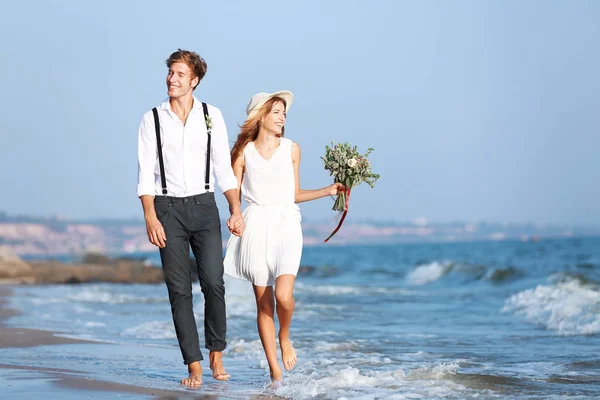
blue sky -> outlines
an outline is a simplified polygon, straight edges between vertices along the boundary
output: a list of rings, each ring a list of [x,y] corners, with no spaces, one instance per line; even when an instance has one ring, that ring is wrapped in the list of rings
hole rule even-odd
[[[301,184],[306,189],[322,187],[331,182],[319,159],[330,140],[354,142],[362,150],[373,146],[372,165],[383,176],[374,189],[359,187],[353,192],[349,219],[406,220],[422,217],[438,221],[475,220],[552,223],[600,223],[600,95],[600,3],[595,1],[409,1],[197,2],[112,1],[108,2],[48,1],[10,2],[3,6],[0,26],[3,85],[0,160],[1,211],[45,216],[60,215],[72,218],[141,218],[141,207],[135,194],[137,175],[137,130],[142,114],[166,98],[164,60],[178,47],[195,50],[207,60],[208,72],[195,94],[222,109],[233,142],[250,96],[259,91],[292,90],[296,96],[286,125],[286,134],[302,147]],[[306,220],[332,218],[332,200],[323,199],[301,206]],[[226,211],[225,201],[219,200],[221,211]]]

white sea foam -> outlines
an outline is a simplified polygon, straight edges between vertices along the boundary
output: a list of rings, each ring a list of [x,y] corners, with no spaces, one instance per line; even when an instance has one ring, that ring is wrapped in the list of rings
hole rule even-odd
[[[78,314],[84,314],[93,313],[93,310],[89,308],[78,304],[74,304],[73,307],[73,311]]]
[[[414,295],[415,291],[398,288],[393,287],[393,288],[373,286],[360,286],[326,285],[313,285],[305,284],[302,282],[296,282],[295,287],[296,292],[301,293],[305,293],[321,295],[345,295],[350,294],[365,295],[388,294],[407,294]]]
[[[127,337],[133,337],[139,339],[176,339],[176,335],[172,321],[153,321],[151,322],[147,322],[134,327],[125,329],[121,335]]]
[[[363,347],[356,341],[351,340],[349,341],[335,343],[320,341],[316,342],[313,346],[314,350],[324,352],[328,352],[351,351],[357,351]]]
[[[411,371],[407,377],[407,379],[412,380],[432,380],[449,379],[451,375],[456,375],[456,371],[459,367],[458,363],[451,363],[447,364],[443,364],[419,368]]]
[[[236,339],[228,341],[226,352],[228,357],[246,359],[261,359],[265,357],[263,348],[261,343],[259,339],[248,341],[241,339]]]
[[[506,302],[502,312],[512,312],[534,323],[542,325],[547,329],[556,331],[562,335],[586,335],[600,333],[600,292],[597,286],[582,284],[577,280],[573,279],[549,285],[540,285],[533,289],[526,290],[511,296]]]
[[[342,305],[336,304],[311,303],[305,303],[297,301],[299,302],[295,303],[305,309],[322,311],[326,312],[330,311],[334,311],[335,312],[344,310],[346,307]]]
[[[325,295],[337,295],[356,294],[360,294],[364,292],[363,288],[352,286],[321,285],[317,286],[312,285],[308,285],[301,282],[296,282],[295,289],[300,293],[307,293]]]
[[[84,323],[84,326],[92,328],[97,327],[104,327],[107,325],[101,322],[99,322],[89,321]]]
[[[294,314],[294,318],[305,320],[310,320],[311,318],[324,316],[327,317],[334,315],[336,315],[347,308],[347,306],[337,305],[333,304],[329,304],[309,303],[296,300],[296,308]]]
[[[366,371],[350,366],[340,368],[338,363],[326,364],[321,363],[284,378],[284,383],[275,390],[275,394],[288,398],[301,399],[319,398],[376,399],[402,399],[455,397],[459,394],[464,395],[469,389],[450,381],[456,374],[457,364],[449,364],[433,365],[416,369],[407,373],[402,369],[396,369],[385,371]]]
[[[41,298],[37,297],[33,297],[29,299],[30,303],[37,306],[42,305],[54,304],[67,303],[69,299],[63,298],[55,298],[43,297]]]
[[[66,296],[66,301],[74,301],[94,303],[114,304],[135,303],[140,303],[161,302],[168,301],[168,299],[160,298],[152,298],[132,295],[130,294],[111,292],[97,288],[92,287],[73,293]]]
[[[438,335],[428,334],[408,333],[404,334],[397,335],[400,337],[414,339],[421,339],[436,338],[437,336]]]
[[[435,261],[428,264],[421,265],[409,273],[406,278],[408,282],[413,285],[421,285],[435,281],[446,275],[451,269],[452,263],[448,261],[438,262]]]
[[[493,370],[495,375],[504,376],[518,376],[529,379],[536,380],[541,380],[556,376],[565,376],[572,373],[565,365],[554,362],[547,361],[547,362],[532,361],[528,362],[500,365],[491,362],[483,363],[482,368],[489,370]]]
[[[398,355],[397,358],[398,358],[405,361],[422,361],[422,360],[435,357],[435,355],[426,352],[420,351],[413,353],[406,353]]]

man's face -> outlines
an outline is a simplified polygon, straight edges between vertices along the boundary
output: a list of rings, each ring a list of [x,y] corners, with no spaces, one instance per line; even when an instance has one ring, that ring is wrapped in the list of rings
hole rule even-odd
[[[194,76],[192,71],[185,62],[175,62],[170,66],[166,81],[168,92],[168,96],[175,98],[184,96],[193,91],[194,86],[198,83],[198,78]]]

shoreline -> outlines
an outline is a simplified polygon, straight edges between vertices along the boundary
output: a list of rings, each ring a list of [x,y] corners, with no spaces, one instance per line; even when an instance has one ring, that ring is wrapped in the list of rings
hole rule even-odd
[[[304,242],[304,248],[317,249],[332,247],[389,247],[404,246],[437,245],[501,243],[542,243],[557,240],[592,240],[600,238],[600,233],[591,233],[568,235],[547,235],[543,236],[527,235],[518,236],[514,235],[507,236],[501,239],[495,239],[488,237],[441,239],[425,240],[427,239],[390,241],[384,240],[376,242],[369,241],[353,242],[348,241],[323,243],[320,239],[313,242]],[[78,260],[86,254],[85,252],[74,256],[70,253],[35,253],[17,254],[25,262],[37,266],[42,264],[53,263],[60,266],[79,266],[83,264]],[[10,285],[56,283],[94,283],[100,281],[96,280],[77,282],[38,282],[37,281],[17,278],[0,278],[0,284]],[[122,258],[126,259],[137,254],[158,254],[158,251],[142,251],[138,252],[107,253],[106,257]],[[148,271],[161,268],[160,264],[149,266]],[[138,283],[126,281],[122,282],[106,281],[110,283]],[[142,283],[157,283],[155,282],[138,282]]]
[[[33,347],[43,345],[73,344],[82,343],[98,343],[93,341],[57,336],[61,332],[56,332],[25,328],[19,328],[7,327],[4,322],[9,318],[21,314],[19,310],[7,307],[7,303],[6,298],[12,295],[13,291],[10,287],[0,286],[0,348]]]
[[[98,392],[130,394],[137,394],[145,396],[155,396],[161,398],[173,398],[200,399],[215,398],[215,396],[201,393],[195,393],[184,388],[180,391],[137,386],[95,379],[87,373],[58,367],[41,367],[30,365],[24,365],[0,363],[0,378],[10,372],[14,382],[42,381],[51,378],[50,386],[56,391],[49,394],[57,394],[59,398],[62,391],[76,392],[80,390]],[[10,297],[13,293],[12,287],[0,285],[0,348],[25,348],[50,345],[69,345],[86,344],[91,345],[103,343],[101,342],[57,336],[58,332],[24,328],[6,327],[5,321],[9,318],[21,314],[19,310],[8,307],[6,298]],[[10,392],[4,388],[0,393],[10,396]],[[33,371],[44,376],[31,376]]]

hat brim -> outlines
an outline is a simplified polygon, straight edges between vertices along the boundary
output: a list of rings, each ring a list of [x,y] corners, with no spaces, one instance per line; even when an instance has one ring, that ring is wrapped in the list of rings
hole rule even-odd
[[[292,92],[286,90],[282,90],[270,94],[263,99],[253,107],[252,111],[247,115],[247,119],[255,115],[264,105],[268,100],[274,97],[278,97],[283,99],[286,104],[286,113],[288,112],[291,105],[293,101],[294,97]]]

